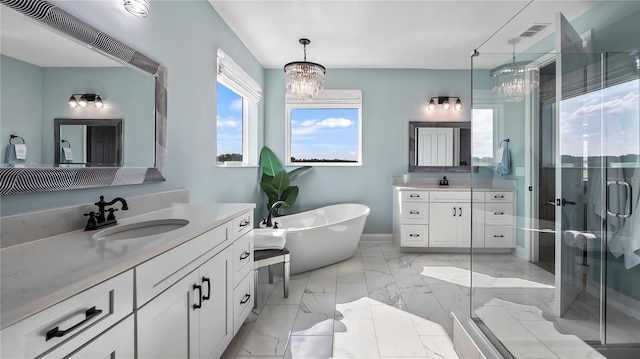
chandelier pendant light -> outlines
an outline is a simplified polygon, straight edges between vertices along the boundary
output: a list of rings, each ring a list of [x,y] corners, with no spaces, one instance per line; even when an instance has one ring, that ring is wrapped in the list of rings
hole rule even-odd
[[[531,91],[539,86],[539,68],[528,66],[529,62],[525,61],[515,62],[515,45],[520,42],[520,38],[509,39],[507,43],[513,46],[513,52],[512,63],[507,64],[497,67],[489,72],[493,82],[493,91],[503,97],[506,102],[513,102],[522,101]]]
[[[310,39],[301,38],[298,42],[303,45],[304,53],[304,60],[287,63],[284,67],[286,88],[289,93],[297,97],[298,100],[309,101],[323,89],[324,83],[324,78],[326,71],[325,67],[316,63],[306,61],[306,46],[310,44]]]

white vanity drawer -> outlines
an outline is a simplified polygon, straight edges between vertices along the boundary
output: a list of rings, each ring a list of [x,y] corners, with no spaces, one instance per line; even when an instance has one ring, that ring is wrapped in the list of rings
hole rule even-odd
[[[253,308],[254,298],[254,278],[253,271],[252,271],[246,275],[235,288],[233,292],[233,309],[234,321],[233,319],[234,335],[236,334]]]
[[[485,203],[485,223],[488,225],[513,225],[513,207],[512,203]]]
[[[235,240],[247,232],[254,227],[253,222],[254,224],[253,215],[253,211],[242,214],[233,220],[232,234],[230,237],[231,240]]]
[[[485,195],[485,201],[488,202],[513,202],[513,192],[486,192]]]
[[[401,211],[402,219],[402,224],[428,224],[429,208],[428,203],[424,202],[403,202]]]
[[[234,276],[234,286],[236,286],[245,275],[253,270],[253,242],[253,232],[250,232],[238,239],[233,245],[233,252],[234,260],[233,258]]]
[[[139,308],[151,299],[175,283],[187,274],[210,258],[215,254],[223,249],[223,247],[218,248],[214,251],[215,247],[225,242],[232,222],[230,221],[170,250],[139,265],[135,268],[136,274],[136,307]]]
[[[486,248],[510,248],[515,246],[514,237],[514,230],[512,227],[498,226],[486,226],[485,229],[485,240],[484,238]]]
[[[50,307],[2,330],[1,335],[1,358],[34,358],[64,343],[68,343],[72,347],[79,347],[133,312],[133,271],[130,270]]]
[[[471,198],[471,191],[431,191],[430,194],[430,202],[470,202]]]
[[[401,194],[401,198],[402,202],[409,201],[416,202],[421,201],[425,202],[428,201],[429,197],[429,192],[427,191],[402,191]]]
[[[429,243],[428,232],[429,234],[428,225],[401,225],[401,240],[400,247],[428,247]]]

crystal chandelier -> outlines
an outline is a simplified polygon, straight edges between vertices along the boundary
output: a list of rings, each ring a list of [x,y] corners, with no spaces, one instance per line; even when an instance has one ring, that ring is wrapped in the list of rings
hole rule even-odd
[[[497,67],[489,72],[493,82],[493,91],[503,97],[506,102],[514,102],[521,101],[535,88],[539,86],[539,69],[534,67],[526,66],[530,63],[525,61],[515,62],[515,46],[520,40],[519,38],[509,39],[508,43],[513,45],[513,62]]]
[[[299,61],[287,63],[284,67],[286,88],[290,93],[296,96],[299,100],[306,101],[311,100],[313,96],[317,95],[323,88],[324,78],[326,71],[325,67],[316,63],[306,61],[306,46],[310,44],[310,40],[303,38],[298,41],[304,48],[304,61]]]

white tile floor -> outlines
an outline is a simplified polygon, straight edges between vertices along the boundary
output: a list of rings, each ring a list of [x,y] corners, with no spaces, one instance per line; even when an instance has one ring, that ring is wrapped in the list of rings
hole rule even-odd
[[[364,358],[459,358],[453,349],[451,311],[461,318],[469,316],[469,280],[473,279],[474,312],[517,358],[605,358],[574,334],[590,335],[592,321],[588,297],[575,302],[573,315],[569,313],[563,318],[557,318],[552,314],[555,295],[554,275],[510,254],[474,254],[473,278],[469,271],[470,262],[468,254],[403,253],[392,243],[361,242],[354,256],[346,261],[291,277],[289,298],[283,298],[281,280],[269,285],[265,271],[261,273],[258,289],[258,307],[242,327],[222,358]],[[640,326],[634,321],[625,326],[626,333],[640,332]]]
[[[282,298],[282,282],[278,276],[274,284],[268,284],[266,273],[261,270],[258,291],[258,307],[242,327],[222,358],[367,358],[458,358],[452,343],[452,319],[447,313],[462,306],[468,306],[468,290],[462,286],[444,281],[428,279],[418,272],[419,263],[464,268],[455,255],[443,254],[402,254],[393,243],[361,243],[353,257],[343,262],[291,277],[289,298]]]

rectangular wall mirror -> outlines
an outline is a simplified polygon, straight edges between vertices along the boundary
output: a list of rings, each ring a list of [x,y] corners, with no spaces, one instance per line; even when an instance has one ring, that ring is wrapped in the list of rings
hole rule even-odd
[[[471,130],[469,122],[425,122],[411,121],[409,124],[409,172],[469,172],[471,167]]]
[[[23,1],[0,0],[1,71],[0,82],[3,98],[1,107],[0,146],[2,165],[0,169],[0,195],[136,184],[164,181],[166,171],[167,71],[166,67],[51,3],[43,0]],[[24,138],[27,149],[26,160],[18,166],[9,165],[5,157],[10,134]],[[67,102],[73,94],[96,94],[101,96],[103,108],[99,108],[92,103],[85,107],[69,108]],[[120,118],[120,124],[110,123],[105,130],[71,123],[89,118],[93,121],[110,121],[114,118]],[[54,118],[64,118],[70,123],[54,124]],[[112,146],[107,152],[99,146]],[[65,146],[70,159],[64,159]],[[107,136],[109,140],[99,139],[95,136]]]

